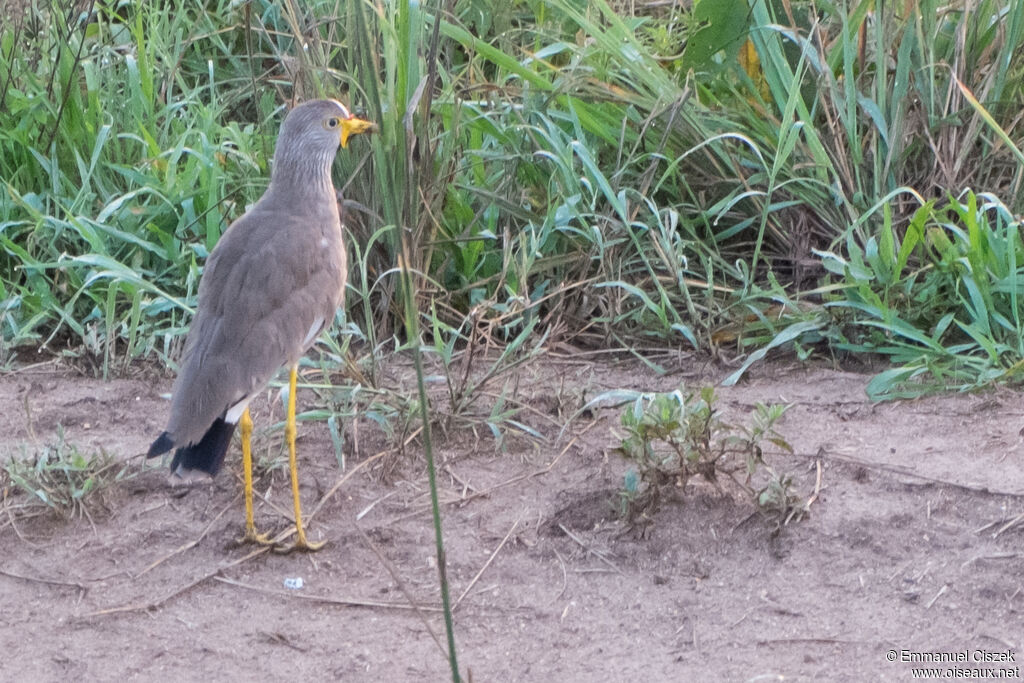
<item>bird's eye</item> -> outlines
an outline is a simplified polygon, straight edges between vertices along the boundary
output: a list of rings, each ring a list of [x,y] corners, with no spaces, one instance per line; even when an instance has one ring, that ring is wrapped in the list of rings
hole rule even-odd
[[[327,129],[336,129],[340,125],[341,121],[338,117],[330,117],[324,120],[324,127]]]

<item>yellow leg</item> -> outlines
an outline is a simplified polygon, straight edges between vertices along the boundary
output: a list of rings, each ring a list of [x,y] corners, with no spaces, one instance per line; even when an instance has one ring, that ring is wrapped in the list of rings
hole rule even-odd
[[[288,445],[290,470],[296,529],[296,539],[293,545],[275,548],[278,552],[289,552],[293,550],[316,551],[323,547],[325,542],[311,542],[306,539],[301,513],[301,507],[295,442],[296,436],[296,422],[295,417],[296,405],[297,369],[294,365],[290,370],[289,387],[285,433],[285,437]]]
[[[253,500],[253,487],[251,441],[251,436],[253,429],[253,424],[247,407],[241,417],[239,423],[241,435],[244,477],[244,489],[246,520],[245,532],[241,542],[251,542],[268,545],[273,542],[267,534],[257,534],[254,523]]]

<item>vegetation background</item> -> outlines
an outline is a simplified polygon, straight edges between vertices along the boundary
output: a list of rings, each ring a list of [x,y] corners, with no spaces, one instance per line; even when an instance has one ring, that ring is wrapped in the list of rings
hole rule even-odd
[[[1001,0],[896,3],[739,0],[631,3],[550,0],[419,2],[38,2],[6,6],[0,53],[0,361],[10,366],[25,348],[92,359],[106,377],[138,359],[172,363],[182,342],[204,258],[223,231],[265,188],[274,137],[289,103],[334,95],[381,124],[381,135],[341,156],[336,175],[347,201],[353,265],[346,328],[367,341],[373,359],[401,345],[406,310],[394,302],[400,263],[416,274],[417,312],[440,356],[482,337],[521,353],[555,342],[644,353],[651,348],[686,347],[744,362],[732,381],[773,347],[789,346],[802,355],[879,354],[889,362],[870,387],[873,397],[909,396],[948,387],[964,389],[1018,377],[1022,355],[1020,200],[1023,3]]]

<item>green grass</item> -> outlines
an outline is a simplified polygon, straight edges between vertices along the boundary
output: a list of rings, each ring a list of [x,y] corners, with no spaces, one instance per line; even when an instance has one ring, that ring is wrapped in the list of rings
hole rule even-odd
[[[997,198],[969,193],[962,199],[949,198],[942,204],[933,200],[923,204],[900,239],[888,226],[877,240],[873,235],[862,249],[854,240],[847,244],[847,258],[831,253],[821,253],[827,267],[841,284],[829,305],[852,323],[851,341],[838,341],[836,347],[858,352],[884,353],[898,365],[883,372],[867,386],[872,398],[907,398],[951,388],[966,390],[985,386],[996,381],[1019,380],[1024,349],[1024,310],[1021,305],[1024,283],[1020,277],[1024,254],[1018,221]]]
[[[65,442],[62,429],[58,428],[56,442],[33,449],[24,446],[21,453],[5,460],[0,471],[0,486],[4,491],[5,511],[23,518],[42,511],[64,518],[85,517],[91,518],[94,513],[105,509],[108,496],[115,485],[126,477],[127,466],[105,451],[84,454],[76,446]],[[5,493],[9,491],[14,494],[9,498]]]
[[[114,10],[101,3],[90,19],[53,13],[40,1],[37,19],[7,24],[0,40],[0,174],[6,187],[0,202],[0,291],[4,363],[24,345],[90,357],[108,376],[138,358],[174,362],[190,312],[203,259],[227,225],[264,189],[275,130],[291,98],[337,94],[381,124],[381,135],[341,155],[337,176],[349,199],[355,274],[348,308],[377,356],[408,321],[397,299],[401,263],[413,272],[424,329],[463,328],[470,312],[499,320],[508,344],[531,324],[536,335],[555,330],[586,345],[720,347],[754,362],[769,349],[828,345],[890,353],[851,331],[869,320],[831,319],[807,308],[858,289],[827,275],[828,253],[847,259],[888,235],[902,237],[922,203],[969,189],[995,197],[1018,212],[1016,142],[1024,10],[1014,3],[985,1],[970,15],[922,2],[907,14],[863,2],[813,13],[805,2],[784,8],[759,0],[739,15],[728,2],[687,13],[620,14],[601,1],[582,8],[565,0],[515,3],[498,11],[466,1],[436,24],[429,7],[320,1],[305,5],[223,2],[165,12],[127,2]],[[757,51],[755,64],[738,59],[746,46]],[[415,246],[401,262],[401,233]],[[687,46],[671,60],[664,53],[677,44]]]

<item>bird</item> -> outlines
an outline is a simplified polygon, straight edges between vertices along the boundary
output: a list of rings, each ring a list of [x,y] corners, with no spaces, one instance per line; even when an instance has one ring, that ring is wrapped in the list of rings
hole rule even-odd
[[[324,544],[307,539],[302,519],[296,458],[295,400],[298,362],[343,305],[347,271],[339,198],[331,178],[331,168],[339,147],[346,148],[351,137],[377,130],[374,123],[355,116],[339,100],[325,99],[301,103],[288,113],[280,128],[267,189],[260,199],[225,231],[208,258],[198,288],[198,302],[172,389],[168,425],[148,449],[147,457],[156,457],[176,448],[170,464],[171,474],[192,479],[198,471],[214,477],[221,468],[237,425],[240,431],[243,466],[246,522],[242,541],[273,546],[270,535],[256,532],[253,515],[251,436],[253,427],[248,405],[284,367],[290,368],[285,434],[288,450],[295,525],[295,544],[274,549],[316,551]]]

